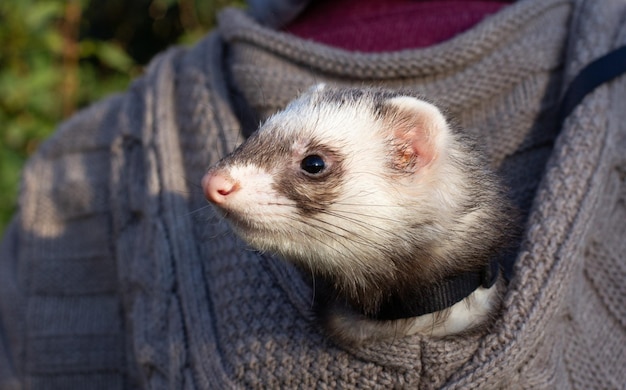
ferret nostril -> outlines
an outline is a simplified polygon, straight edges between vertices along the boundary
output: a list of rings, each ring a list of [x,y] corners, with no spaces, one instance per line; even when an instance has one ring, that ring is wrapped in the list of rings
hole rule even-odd
[[[208,172],[202,180],[202,185],[206,199],[213,203],[218,204],[224,203],[227,197],[237,189],[238,185],[229,178],[217,172]]]

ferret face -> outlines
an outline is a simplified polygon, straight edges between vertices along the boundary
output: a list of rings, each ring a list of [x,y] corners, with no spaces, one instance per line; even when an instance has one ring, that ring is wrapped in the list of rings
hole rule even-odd
[[[397,262],[386,261],[392,252],[396,258],[413,257],[417,246],[422,251],[442,251],[431,244],[444,233],[439,223],[445,210],[457,198],[442,190],[447,186],[459,192],[455,183],[457,172],[444,162],[449,157],[445,147],[450,137],[445,119],[435,107],[418,99],[360,90],[328,90],[319,87],[290,104],[285,110],[272,117],[240,147],[209,170],[201,182],[206,196],[226,217],[236,232],[253,247],[278,254],[321,274],[346,274],[346,283],[357,283],[361,280],[388,277],[399,271]],[[420,235],[414,235],[415,227],[420,227]]]

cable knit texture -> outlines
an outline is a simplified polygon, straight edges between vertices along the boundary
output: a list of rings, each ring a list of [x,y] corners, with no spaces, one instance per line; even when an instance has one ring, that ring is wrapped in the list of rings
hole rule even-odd
[[[624,305],[626,205],[626,77],[604,85],[588,96],[558,130],[555,116],[560,96],[570,81],[586,64],[626,41],[626,4],[621,0],[521,0],[462,34],[430,48],[375,54],[353,53],[320,45],[263,27],[240,10],[223,11],[218,30],[192,49],[173,49],[159,56],[128,92],[92,106],[69,121],[37,152],[24,171],[20,210],[4,239],[0,254],[0,389],[121,389],[141,387],[158,389],[305,388],[467,388],[597,389],[622,388],[626,380],[626,310]],[[493,166],[501,172],[524,216],[525,232],[503,308],[490,328],[477,335],[441,340],[415,336],[355,348],[331,343],[316,324],[311,308],[313,290],[293,267],[277,259],[250,251],[208,207],[198,184],[206,168],[242,141],[241,115],[261,121],[305,89],[318,82],[357,86],[374,85],[412,90],[436,100],[457,118],[464,129],[480,138]]]

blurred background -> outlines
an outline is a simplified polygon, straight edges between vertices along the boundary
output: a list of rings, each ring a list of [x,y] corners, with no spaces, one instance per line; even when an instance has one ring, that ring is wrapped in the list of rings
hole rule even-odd
[[[28,156],[33,153],[41,142],[51,134],[59,123],[77,110],[111,93],[124,90],[132,79],[141,74],[144,67],[155,54],[174,44],[191,44],[199,39],[214,26],[217,11],[227,5],[243,6],[244,0],[0,0],[0,236],[14,212],[21,169]]]

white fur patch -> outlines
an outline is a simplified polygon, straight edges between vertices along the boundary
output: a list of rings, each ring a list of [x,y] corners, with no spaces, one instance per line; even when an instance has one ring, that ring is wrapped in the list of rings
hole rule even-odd
[[[437,337],[442,337],[459,333],[472,328],[485,322],[492,310],[495,302],[496,287],[495,285],[488,289],[480,287],[465,299],[455,304],[448,309],[448,316],[443,322],[438,324],[435,318],[436,314],[428,314],[415,318],[407,331],[407,335],[420,333]]]

